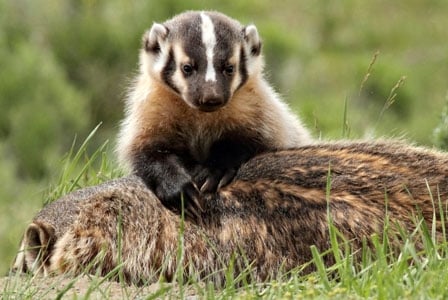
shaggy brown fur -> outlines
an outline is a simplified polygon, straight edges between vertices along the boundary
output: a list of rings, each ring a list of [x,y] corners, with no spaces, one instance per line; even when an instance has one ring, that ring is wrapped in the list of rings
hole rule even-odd
[[[367,142],[321,144],[264,154],[252,159],[241,167],[234,181],[208,200],[200,222],[184,221],[184,242],[183,271],[186,276],[194,274],[203,279],[207,276],[217,284],[222,284],[225,269],[236,252],[236,272],[245,265],[245,259],[253,264],[252,278],[259,282],[307,262],[311,259],[310,246],[315,244],[321,252],[330,247],[327,209],[336,228],[359,250],[363,238],[368,238],[375,233],[382,233],[386,214],[391,227],[389,232],[392,244],[399,247],[398,228],[410,232],[416,228],[415,216],[421,214],[430,227],[435,214],[437,221],[437,238],[442,239],[439,204],[445,209],[448,192],[448,154],[392,142],[368,143]],[[68,195],[45,207],[30,224],[25,234],[15,265],[17,270],[51,273],[64,273],[99,272],[104,275],[121,263],[124,276],[129,282],[155,281],[161,275],[171,280],[179,263],[177,253],[181,223],[180,217],[164,207],[142,181],[135,176],[111,181],[96,187],[87,188]],[[332,256],[324,257],[326,264],[333,263]],[[328,202],[326,189],[331,188]]]
[[[230,182],[240,165],[261,152],[301,146],[314,142],[308,131],[297,117],[280,98],[264,78],[260,36],[254,25],[244,26],[235,20],[216,12],[192,11],[180,14],[161,24],[155,24],[143,35],[143,44],[140,53],[140,71],[126,99],[125,117],[122,123],[117,144],[117,153],[120,162],[134,174],[142,178],[164,205],[176,212],[180,212],[181,194],[183,194],[186,212],[195,215],[202,207],[203,194],[211,193]],[[203,38],[216,40],[216,45],[210,48],[208,44],[201,42]],[[216,80],[207,79],[210,68],[216,76]],[[209,49],[215,57],[209,62]],[[225,71],[230,67],[231,72]]]

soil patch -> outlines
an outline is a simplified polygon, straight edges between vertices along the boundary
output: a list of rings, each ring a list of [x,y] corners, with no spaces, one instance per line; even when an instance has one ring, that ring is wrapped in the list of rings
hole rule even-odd
[[[50,277],[34,277],[27,275],[15,275],[13,276],[0,278],[0,299],[54,299],[58,298],[63,299],[82,299],[86,298],[91,299],[144,299],[151,295],[151,298],[157,298],[174,297],[179,296],[178,289],[174,284],[158,283],[139,287],[106,280],[103,278],[92,276],[83,276],[75,278],[71,278],[62,276]],[[184,296],[191,299],[195,299],[193,291],[186,291]]]

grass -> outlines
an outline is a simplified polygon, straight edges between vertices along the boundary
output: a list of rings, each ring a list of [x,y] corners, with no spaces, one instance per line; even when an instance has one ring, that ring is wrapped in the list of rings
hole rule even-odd
[[[316,298],[347,299],[369,298],[384,299],[412,298],[417,299],[446,299],[448,292],[445,287],[448,279],[448,261],[443,258],[446,253],[446,245],[434,245],[417,254],[411,243],[405,243],[399,257],[393,258],[384,251],[384,247],[379,238],[374,240],[375,256],[365,249],[365,259],[360,266],[354,265],[352,257],[349,253],[341,255],[339,262],[328,268],[323,267],[320,253],[313,251],[314,257],[311,263],[320,266],[317,272],[304,276],[299,275],[295,272],[277,280],[261,284],[244,284],[240,287],[241,282],[235,282],[229,281],[223,289],[216,289],[206,284],[188,284],[181,281],[174,284],[161,284],[149,290],[145,287],[129,287],[125,285],[118,288],[103,278],[92,277],[84,284],[88,285],[78,293],[73,299],[92,299],[99,296],[105,299],[114,299],[119,292],[122,299],[130,299],[138,295],[143,299],[168,298],[182,298],[189,295],[196,295],[202,299],[224,299],[235,298],[246,299],[261,298],[284,299],[312,299]],[[73,294],[75,287],[80,288],[77,284],[86,278],[62,279],[56,278],[44,288],[35,286],[40,280],[30,277],[12,277],[1,292],[3,299],[32,299],[37,296],[46,297],[54,296],[56,290],[56,299]],[[412,258],[412,264],[408,263]]]
[[[383,232],[371,237],[369,244],[365,240],[363,249],[354,253],[349,243],[332,224],[329,204],[327,210],[330,238],[330,248],[321,254],[316,247],[311,246],[312,260],[305,265],[280,276],[275,280],[269,282],[252,284],[247,280],[250,276],[250,265],[235,278],[233,261],[224,267],[226,271],[224,287],[217,289],[212,285],[192,278],[184,280],[182,267],[176,270],[175,282],[171,284],[160,282],[155,285],[139,287],[128,286],[124,281],[120,265],[105,277],[87,276],[72,278],[61,277],[46,279],[25,275],[15,275],[4,280],[0,286],[0,293],[3,299],[65,298],[82,299],[102,298],[107,299],[128,299],[184,298],[193,295],[206,299],[226,299],[230,298],[251,299],[255,298],[290,299],[350,299],[367,298],[388,299],[405,298],[444,299],[448,297],[446,286],[448,279],[448,245],[446,240],[440,242],[435,240],[435,222],[430,229],[416,217],[416,229],[412,232],[401,231],[401,246],[398,252],[391,250],[388,232],[390,225],[387,217]],[[50,186],[43,195],[45,202],[52,201],[74,190],[87,186],[91,186],[122,175],[109,158],[107,141],[91,154],[87,150],[89,144],[99,129],[99,124],[78,148],[76,139],[71,149],[62,162],[61,170],[55,184]],[[378,118],[378,122],[395,101],[398,91],[405,81],[402,77],[391,89]],[[342,138],[350,138],[350,122],[348,118],[348,98],[345,99],[342,124]],[[378,56],[375,52],[359,88],[361,94],[367,83]],[[180,237],[178,245],[177,260],[181,266],[184,259],[183,221],[179,231]],[[439,196],[434,194],[434,211],[439,209],[442,223],[445,223],[445,209]],[[311,264],[317,269],[314,273],[302,275],[300,270]],[[323,255],[331,255],[336,263],[328,267],[324,265]],[[330,164],[327,186],[327,200],[331,192],[330,177]],[[423,250],[416,250],[415,241],[423,241]],[[121,229],[118,225],[117,232],[121,237]],[[109,280],[118,277],[118,283]],[[387,211],[387,197],[385,193],[385,203]]]
[[[248,282],[250,267],[238,276],[234,277],[232,261],[226,268],[226,281],[224,287],[218,289],[211,285],[191,278],[185,281],[180,268],[176,271],[175,282],[171,284],[161,282],[155,285],[139,287],[128,286],[122,278],[119,266],[105,277],[87,276],[72,278],[59,277],[47,279],[25,275],[15,275],[3,281],[0,291],[2,299],[66,298],[79,299],[129,299],[184,298],[193,295],[206,299],[227,299],[231,298],[250,299],[256,298],[275,299],[351,299],[366,298],[389,299],[405,298],[444,299],[448,297],[446,286],[448,279],[448,241],[435,241],[435,222],[430,228],[416,216],[416,229],[412,232],[401,231],[401,246],[397,254],[391,249],[388,231],[390,227],[387,218],[383,232],[371,237],[371,247],[365,246],[360,253],[352,250],[349,243],[332,224],[332,219],[328,217],[330,235],[330,248],[321,254],[315,246],[311,247],[313,259],[307,264],[315,265],[316,272],[303,276],[300,272],[305,266],[300,266],[270,282],[253,284]],[[91,155],[86,154],[87,145],[95,133],[96,127],[76,151],[72,149],[64,161],[58,183],[49,190],[48,195],[54,199],[61,195],[83,186],[92,185],[119,175],[105,153],[107,142]],[[441,221],[445,222],[445,208],[437,195],[433,195],[434,210],[440,209]],[[323,262],[322,255],[332,255],[336,264],[326,267]],[[178,244],[177,261],[183,261],[183,239]],[[414,243],[417,240],[423,241],[423,250],[418,250]],[[331,194],[330,175],[327,184],[327,198]],[[118,283],[109,281],[110,278],[118,278]],[[183,237],[183,225],[179,230],[179,235]],[[354,257],[361,258],[357,264]],[[385,195],[385,204],[387,209],[387,199]],[[328,205],[328,216],[330,216],[330,209]]]
[[[447,55],[445,39],[446,5],[441,2],[423,6],[417,2],[406,3],[405,10],[402,2],[362,2],[350,1],[343,5],[330,6],[322,1],[311,1],[299,2],[290,0],[279,8],[285,11],[273,10],[270,4],[264,5],[270,13],[260,13],[260,9],[240,9],[232,14],[229,5],[226,12],[249,23],[253,21],[257,24],[265,40],[268,59],[268,72],[274,75],[282,73],[282,78],[290,77],[292,83],[274,80],[276,86],[307,119],[308,124],[320,124],[321,130],[315,130],[327,137],[339,137],[341,98],[345,97],[342,137],[362,136],[376,120],[377,112],[388,105],[380,101],[372,108],[373,96],[381,93],[373,88],[386,84],[384,97],[412,108],[409,118],[381,118],[376,124],[379,136],[394,128],[396,133],[401,134],[403,130],[412,134],[411,139],[428,143],[430,139],[429,129],[434,127],[446,90],[446,65],[442,63]],[[2,141],[0,149],[5,161],[1,163],[0,236],[1,244],[0,274],[4,274],[17,246],[20,235],[26,224],[43,202],[50,201],[72,190],[119,176],[109,164],[107,143],[95,154],[82,153],[75,160],[76,151],[71,151],[62,164],[66,172],[49,181],[53,183],[48,189],[48,181],[35,183],[28,181],[20,183],[21,178],[10,153],[15,152],[9,149],[10,140]],[[122,20],[130,20],[125,9],[112,9],[108,6],[109,11],[123,12],[124,18],[112,20],[110,14],[91,14],[84,16],[80,13],[83,24],[91,18],[97,30],[87,29],[85,33],[93,32],[91,39],[106,36],[104,43],[80,43],[95,48],[117,49],[121,56],[110,61],[127,61],[124,65],[132,67],[119,69],[119,73],[131,72],[135,64],[135,51],[143,26],[148,26],[148,20],[163,20],[166,16],[146,16],[153,11],[164,11],[164,9],[145,11],[138,6],[145,18],[132,17],[138,24],[124,26]],[[322,290],[320,274],[304,277],[297,276],[292,283],[286,280],[254,289],[254,295],[281,295],[283,287],[293,295],[297,289],[304,295],[326,297],[331,295]],[[95,64],[86,59],[87,70],[68,68],[67,73],[83,74],[92,78],[84,81],[111,91],[104,98],[107,105],[98,104],[95,97],[92,106],[109,108],[111,95],[116,95],[116,76],[109,76],[112,69],[109,62],[98,63],[105,66],[107,76],[98,76],[99,72],[88,72]],[[44,24],[38,20],[47,19],[40,10],[47,8],[60,12],[54,3],[31,6],[25,18],[20,12],[17,24],[28,24],[41,37]],[[444,264],[439,270],[435,266],[419,271],[423,282],[410,287],[426,290],[445,280]],[[66,35],[66,28],[83,28],[61,14],[57,13],[49,17],[68,21],[60,26],[55,22],[47,22],[51,28],[58,29],[61,45],[70,45],[64,37],[86,36],[81,30],[79,34]],[[115,33],[119,30],[126,32],[127,37],[129,28],[139,28],[130,52],[109,44],[108,40],[117,41]],[[327,279],[336,296],[360,297],[366,294]],[[398,90],[408,96],[397,99],[392,91],[388,95],[389,83],[394,83],[404,74],[408,75],[405,85]],[[443,112],[443,125],[437,128],[438,145],[448,149],[446,118],[447,113]],[[5,100],[9,98],[13,103],[21,103],[20,99],[28,99],[23,106],[41,110],[54,105],[30,105],[28,97],[3,95]],[[29,63],[23,67],[23,58],[12,60],[6,54],[7,60],[20,62],[20,68],[12,66],[9,70],[24,70],[31,75]],[[291,39],[296,39],[298,44],[292,51],[294,55],[280,55],[282,48],[289,48]],[[373,289],[374,279],[359,275],[351,284],[359,285],[366,280]],[[80,105],[87,84],[72,83],[68,86],[79,86],[82,92],[79,101],[68,101]],[[22,93],[24,85],[33,94],[40,95],[29,84],[17,79]],[[328,39],[320,32],[320,25],[331,24]],[[357,93],[359,72],[365,72],[366,66],[368,70]],[[25,117],[26,132],[38,125]],[[42,64],[42,53],[31,48],[30,53],[37,53],[39,69]],[[112,57],[99,52],[92,56],[95,62],[103,57]],[[98,84],[100,78],[109,78],[115,84]],[[43,154],[37,157],[43,161],[49,154],[43,149],[39,149]],[[215,295],[210,287],[205,287],[204,295]],[[16,24],[7,20],[15,15],[8,12],[5,24]],[[223,290],[222,295],[234,295],[233,290]],[[80,113],[75,119],[82,120],[88,117]],[[114,126],[116,120],[101,119]],[[399,278],[384,277],[397,281],[396,285],[402,284]],[[3,120],[9,120],[11,115],[8,110],[4,110],[7,117]],[[67,128],[58,121],[56,128]],[[42,140],[42,135],[34,134],[35,139]],[[367,64],[369,58],[375,51],[371,63]],[[254,1],[244,7],[253,8]],[[39,43],[46,47],[54,43]],[[445,285],[439,285],[439,291],[444,290]],[[105,94],[96,92],[86,92],[86,94]],[[8,77],[15,78],[8,72],[4,72]],[[36,83],[35,76],[31,76],[30,80]],[[47,97],[61,100],[65,97]],[[58,89],[50,86],[43,90]],[[72,106],[68,114],[74,115]],[[51,169],[61,169],[60,164]],[[27,147],[34,149],[27,140]],[[16,32],[25,30],[19,26]],[[293,76],[287,76],[293,68]],[[391,264],[386,266],[393,269],[395,265]],[[350,110],[351,120],[346,116]],[[36,27],[32,20],[39,21]],[[368,115],[371,110],[375,118]],[[258,21],[252,14],[259,15]],[[269,20],[264,25],[262,19]],[[58,79],[64,76],[51,76]],[[351,3],[354,7],[347,10]],[[129,43],[116,42],[120,45]]]
[[[435,221],[430,229],[417,216],[415,220],[416,228],[413,232],[400,231],[401,246],[397,254],[396,249],[391,249],[388,231],[390,227],[389,221],[386,217],[384,232],[372,236],[369,242],[364,241],[364,247],[356,252],[351,249],[350,243],[332,224],[330,204],[327,209],[330,238],[330,248],[321,254],[315,246],[311,246],[312,260],[306,264],[278,277],[276,280],[263,283],[250,283],[250,263],[238,276],[234,276],[234,266],[232,260],[225,266],[225,285],[218,289],[211,284],[192,278],[185,280],[183,268],[178,267],[172,284],[164,283],[163,279],[157,284],[140,287],[128,286],[124,281],[120,263],[113,271],[103,277],[89,275],[72,278],[57,277],[44,279],[27,274],[25,275],[16,274],[2,281],[0,292],[2,299],[66,298],[81,299],[101,298],[106,299],[130,299],[185,298],[192,295],[206,299],[226,299],[230,298],[251,299],[255,298],[290,299],[350,299],[367,298],[388,299],[405,298],[444,299],[448,297],[448,291],[445,287],[448,280],[448,244],[446,240],[440,242],[435,239]],[[45,203],[51,202],[72,191],[87,186],[91,186],[122,175],[111,161],[108,154],[108,140],[89,155],[88,146],[99,129],[99,124],[78,147],[75,139],[71,149],[63,160],[61,170],[55,184],[49,186],[44,194]],[[378,123],[394,102],[399,89],[404,83],[405,78],[401,77],[391,89],[378,118]],[[348,117],[348,97],[344,103],[342,126],[342,138],[349,138],[351,129]],[[183,220],[179,229],[178,249],[176,254],[179,267],[183,265],[184,257]],[[360,95],[369,79],[379,54],[374,54],[359,88]],[[445,209],[439,196],[433,195],[434,212],[439,208],[442,225],[445,221]],[[331,164],[329,168],[326,194],[329,202],[331,192]],[[304,275],[300,272],[308,265],[313,265],[317,270],[313,273]],[[335,265],[325,266],[323,257],[328,255],[334,257]],[[423,241],[423,250],[416,250],[415,241]],[[117,235],[121,236],[120,220],[117,227]],[[387,196],[385,192],[385,203],[387,216]],[[92,267],[99,262],[94,260]]]
[[[101,124],[98,124],[86,138],[76,151],[76,138],[69,152],[63,160],[62,165],[61,172],[57,181],[56,185],[49,187],[45,197],[45,204],[59,198],[67,193],[86,186],[96,185],[107,180],[118,177],[122,174],[111,161],[107,158],[108,154],[107,153],[108,141],[106,141],[96,150],[90,155],[87,148],[90,142],[97,132]]]
[[[232,260],[226,267],[226,280],[223,288],[216,289],[213,285],[198,281],[194,278],[185,281],[182,268],[176,269],[175,282],[171,284],[160,282],[155,285],[139,287],[131,287],[124,283],[120,265],[105,277],[94,276],[70,278],[50,278],[45,280],[28,275],[13,276],[5,280],[0,290],[3,299],[63,298],[84,299],[100,298],[109,299],[132,299],[136,297],[144,299],[169,298],[183,298],[193,295],[206,299],[224,299],[233,298],[250,299],[254,298],[309,299],[319,298],[344,299],[372,298],[383,299],[408,298],[443,299],[448,296],[445,286],[448,281],[448,245],[446,240],[439,242],[435,240],[435,222],[430,229],[417,218],[414,232],[401,231],[401,247],[398,254],[391,249],[388,232],[390,225],[387,218],[383,232],[370,238],[369,248],[366,241],[361,253],[354,253],[349,243],[332,224],[329,204],[327,209],[330,237],[330,248],[321,254],[316,247],[311,246],[312,260],[305,265],[287,273],[270,282],[253,284],[247,280],[250,276],[250,266],[238,275],[234,276]],[[62,168],[54,186],[50,186],[44,194],[46,202],[54,200],[76,189],[97,184],[122,175],[108,157],[108,142],[103,143],[93,154],[88,154],[88,145],[98,130],[99,124],[76,150],[76,140],[62,163]],[[392,88],[381,112],[380,118],[394,102],[397,91],[404,82],[401,78]],[[183,221],[180,223],[177,259],[182,264],[184,257]],[[342,126],[342,136],[348,139],[350,132],[346,99],[345,103]],[[434,197],[434,210],[439,209],[442,223],[445,222],[445,210],[439,197]],[[369,78],[369,74],[377,58],[375,54],[360,87],[360,92]],[[330,255],[334,257],[335,264],[329,267],[324,266],[323,255]],[[314,265],[316,272],[303,276],[300,271],[309,264]],[[331,193],[330,177],[331,166],[330,164],[326,191],[328,200]],[[416,240],[423,241],[424,249],[418,252],[414,244]],[[109,280],[118,277],[118,283]],[[117,231],[120,237],[121,230],[119,225]],[[387,211],[387,197],[385,193],[385,203]],[[357,263],[355,257],[362,258]]]
[[[6,274],[12,260],[18,247],[19,240],[25,228],[37,211],[41,208],[43,204],[50,202],[74,190],[87,186],[96,185],[102,182],[123,175],[109,158],[109,143],[107,140],[94,151],[88,151],[93,139],[101,128],[99,124],[85,139],[81,144],[75,137],[70,150],[54,169],[59,171],[50,180],[32,184],[31,183],[23,184],[19,182],[9,181],[4,182],[4,186],[11,190],[10,194],[3,195],[0,190],[0,239],[1,243],[0,256],[0,275]]]

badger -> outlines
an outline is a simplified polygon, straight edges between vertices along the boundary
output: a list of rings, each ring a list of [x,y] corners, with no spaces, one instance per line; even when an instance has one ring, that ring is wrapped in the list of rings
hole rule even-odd
[[[135,175],[110,181],[73,192],[48,205],[38,213],[26,230],[14,266],[15,271],[48,274],[71,274],[92,273],[112,277],[119,266],[125,280],[131,283],[155,282],[161,277],[172,281],[176,270],[191,279],[210,280],[217,285],[224,283],[231,269],[235,271],[235,278],[247,269],[253,280],[259,282],[272,279],[295,268],[299,270],[312,259],[311,246],[315,245],[322,254],[331,248],[330,222],[349,243],[355,255],[365,246],[372,246],[371,236],[386,234],[393,254],[397,254],[412,241],[419,251],[427,241],[423,235],[414,233],[427,230],[433,233],[434,242],[446,243],[446,221],[448,190],[448,154],[394,142],[338,142],[305,146],[298,148],[260,154],[243,164],[232,181],[216,193],[207,195],[201,222],[185,221],[172,211],[166,208],[140,178]],[[335,256],[330,253],[322,258],[327,267],[335,263]],[[303,272],[314,271],[311,263]],[[362,257],[354,255],[354,260],[361,261]],[[409,242],[402,241],[409,235]]]
[[[119,160],[124,167],[143,179],[164,205],[176,211],[180,211],[181,194],[184,198],[186,211],[201,211],[201,194],[212,193],[229,182],[240,165],[255,155],[266,151],[300,146],[313,142],[310,134],[298,118],[278,96],[264,78],[260,36],[255,25],[243,26],[238,22],[218,12],[202,11],[190,11],[178,15],[162,24],[156,23],[143,35],[143,46],[140,52],[140,71],[126,98],[125,117],[121,124],[116,148]]]

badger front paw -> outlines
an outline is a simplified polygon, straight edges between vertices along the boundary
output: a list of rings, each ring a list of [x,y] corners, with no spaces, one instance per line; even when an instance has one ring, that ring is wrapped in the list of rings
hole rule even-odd
[[[222,169],[207,169],[202,170],[196,177],[195,181],[197,184],[201,193],[214,193],[222,187],[226,186],[235,177],[237,170],[236,168]]]
[[[200,215],[203,210],[203,206],[201,202],[201,198],[199,190],[193,182],[188,181],[179,184],[175,184],[172,182],[162,182],[156,186],[155,191],[156,196],[158,197],[164,206],[176,213],[180,214],[182,210],[182,201],[183,203],[183,208],[186,216],[197,219],[200,218]]]
[[[133,164],[133,168],[136,175],[142,178],[159,199],[164,206],[170,210],[178,214],[182,213],[182,198],[184,205],[184,210],[187,216],[195,217],[200,215],[203,210],[199,189],[193,180],[188,167],[191,163],[190,159],[184,155],[180,155],[168,150],[166,146],[157,146],[149,149],[140,153],[135,158]]]

